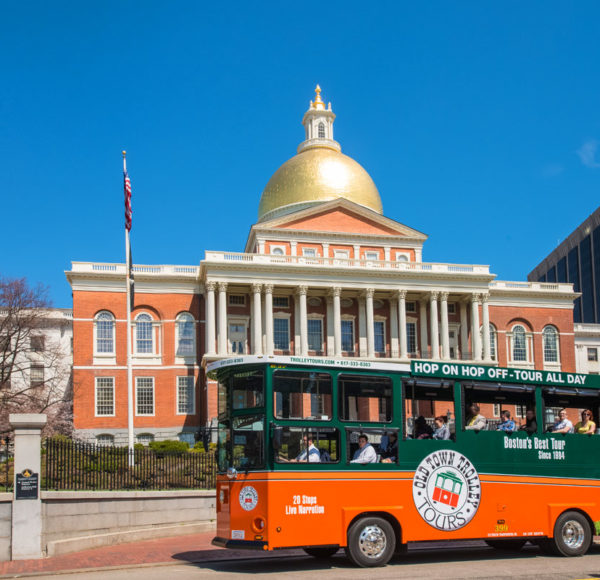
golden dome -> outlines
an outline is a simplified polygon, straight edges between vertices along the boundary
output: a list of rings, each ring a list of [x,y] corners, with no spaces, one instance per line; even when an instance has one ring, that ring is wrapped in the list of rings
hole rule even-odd
[[[314,147],[304,150],[284,163],[271,178],[264,189],[259,206],[259,221],[265,221],[289,213],[300,210],[315,204],[340,198],[344,198],[382,214],[383,210],[379,192],[370,176],[360,164],[342,153],[326,147]]]

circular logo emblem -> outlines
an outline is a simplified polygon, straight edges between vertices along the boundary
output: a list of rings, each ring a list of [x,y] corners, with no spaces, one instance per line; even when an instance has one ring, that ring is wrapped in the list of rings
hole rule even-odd
[[[477,471],[471,462],[462,454],[451,450],[440,450],[430,454],[423,459],[416,470],[412,485],[414,503],[420,515],[428,524],[437,529],[445,531],[452,531],[464,527],[474,516],[478,509],[481,499],[481,484]]]
[[[239,496],[239,501],[241,506],[244,510],[249,511],[253,510],[256,506],[258,502],[258,494],[254,487],[250,486],[244,486],[241,490]]]

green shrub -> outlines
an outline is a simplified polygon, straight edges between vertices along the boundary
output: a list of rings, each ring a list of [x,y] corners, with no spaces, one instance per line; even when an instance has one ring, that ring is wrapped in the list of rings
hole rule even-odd
[[[175,440],[167,440],[163,441],[153,441],[149,443],[149,447],[158,455],[171,454],[181,456],[188,452],[189,448],[189,444],[187,442]]]
[[[202,441],[197,441],[194,445],[193,450],[197,452],[205,452],[205,450],[204,445]]]

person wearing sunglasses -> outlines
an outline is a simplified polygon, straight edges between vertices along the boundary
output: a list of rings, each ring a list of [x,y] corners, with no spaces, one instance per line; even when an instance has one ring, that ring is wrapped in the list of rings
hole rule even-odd
[[[575,433],[582,434],[594,434],[596,430],[596,425],[593,419],[593,414],[590,409],[586,409],[582,411],[581,417],[582,417],[581,421],[577,422],[574,428]]]

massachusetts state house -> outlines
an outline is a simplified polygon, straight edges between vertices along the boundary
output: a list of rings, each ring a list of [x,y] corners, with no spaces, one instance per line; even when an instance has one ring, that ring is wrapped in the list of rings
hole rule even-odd
[[[204,376],[205,363],[234,354],[280,355],[287,354],[316,357],[352,357],[407,362],[411,359],[458,360],[498,366],[574,371],[573,301],[578,295],[570,284],[496,280],[488,265],[452,264],[424,261],[425,234],[384,215],[381,196],[373,180],[361,165],[343,153],[340,144],[334,140],[334,115],[331,105],[322,102],[319,86],[302,119],[306,135],[294,155],[275,172],[266,185],[258,206],[258,219],[251,229],[243,252],[206,252],[199,265],[135,265],[135,306],[132,314],[134,390],[134,429],[138,442],[175,437],[192,442],[198,431],[215,423],[217,385]],[[127,441],[126,309],[125,264],[74,262],[66,274],[73,290],[74,350],[74,422],[77,435],[103,443]]]

